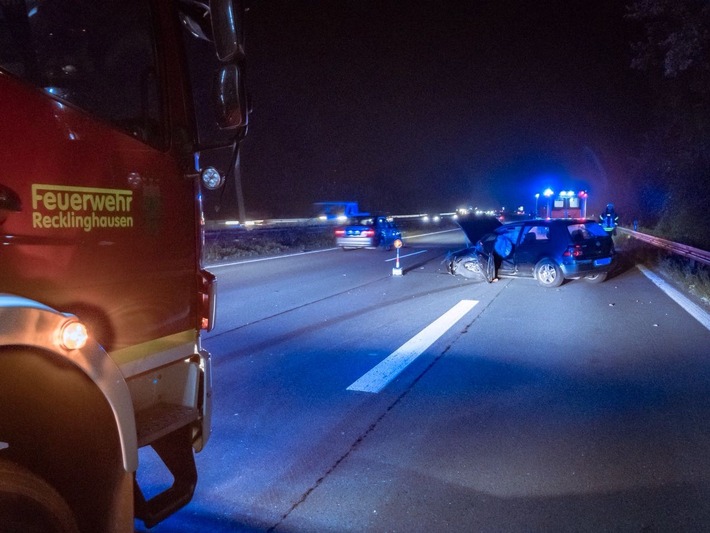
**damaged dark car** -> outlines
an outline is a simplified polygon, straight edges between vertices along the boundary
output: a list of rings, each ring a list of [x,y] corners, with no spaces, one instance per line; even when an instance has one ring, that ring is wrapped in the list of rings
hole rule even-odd
[[[486,234],[481,231],[484,224],[475,220],[462,220],[458,223],[474,246],[452,253],[447,259],[447,266],[450,273],[471,279],[491,282],[500,277],[522,277],[535,278],[543,287],[558,287],[567,279],[583,279],[591,284],[603,282],[614,265],[615,253],[613,240],[596,221],[584,219],[533,219],[502,224]]]

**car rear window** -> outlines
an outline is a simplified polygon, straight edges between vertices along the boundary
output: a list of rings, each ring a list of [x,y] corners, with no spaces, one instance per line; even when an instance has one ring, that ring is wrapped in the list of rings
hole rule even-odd
[[[568,231],[573,241],[579,241],[597,237],[602,237],[607,235],[602,226],[595,222],[584,222],[586,223],[572,224],[567,226]]]

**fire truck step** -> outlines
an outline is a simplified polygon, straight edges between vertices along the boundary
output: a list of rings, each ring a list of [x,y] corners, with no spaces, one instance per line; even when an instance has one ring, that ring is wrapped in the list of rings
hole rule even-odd
[[[160,403],[136,413],[138,447],[143,447],[172,432],[198,419],[199,413],[198,409],[179,405],[175,405],[164,403]]]

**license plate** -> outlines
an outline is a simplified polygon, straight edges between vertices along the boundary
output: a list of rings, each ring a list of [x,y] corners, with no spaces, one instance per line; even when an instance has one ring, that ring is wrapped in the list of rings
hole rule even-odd
[[[594,265],[596,266],[600,266],[607,265],[611,263],[611,258],[609,257],[601,259],[599,259],[594,261]]]

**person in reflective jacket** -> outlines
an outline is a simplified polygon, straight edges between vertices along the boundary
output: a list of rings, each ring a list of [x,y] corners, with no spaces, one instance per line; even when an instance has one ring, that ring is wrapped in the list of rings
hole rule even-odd
[[[616,235],[616,229],[618,222],[619,217],[615,211],[613,203],[609,203],[604,210],[600,216],[601,222],[602,225],[607,232],[611,234]]]

